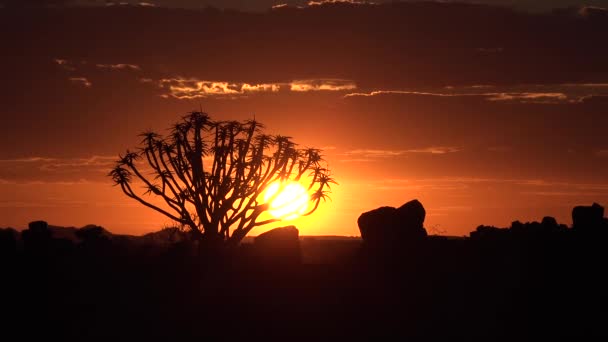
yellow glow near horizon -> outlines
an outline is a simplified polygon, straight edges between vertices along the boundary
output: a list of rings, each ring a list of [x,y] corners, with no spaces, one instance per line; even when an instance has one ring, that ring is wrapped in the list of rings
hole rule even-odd
[[[309,197],[307,191],[300,183],[294,182],[281,182],[277,181],[269,185],[265,191],[264,202],[269,202],[269,212],[273,217],[285,220],[292,220],[304,214],[308,208]]]

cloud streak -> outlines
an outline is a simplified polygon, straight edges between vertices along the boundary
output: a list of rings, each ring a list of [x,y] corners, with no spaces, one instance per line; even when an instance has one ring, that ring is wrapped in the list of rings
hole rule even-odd
[[[72,64],[71,62],[65,59],[57,58],[53,59],[53,61],[55,64],[66,70],[71,71],[75,71],[76,69]]]
[[[462,151],[462,148],[451,146],[434,146],[430,147],[411,149],[391,150],[383,149],[360,149],[350,150],[341,154],[347,158],[340,160],[343,162],[366,162],[384,158],[390,158],[403,156],[409,154],[425,154],[440,155]]]
[[[291,91],[297,92],[320,91],[341,91],[352,90],[357,88],[356,84],[353,81],[341,79],[313,79],[311,80],[298,80],[292,81],[289,85]]]
[[[376,3],[370,1],[352,0],[321,0],[317,1],[309,1],[307,2],[307,6],[311,7],[312,6],[319,6],[331,4],[340,4],[361,5],[375,5]]]
[[[90,63],[86,61],[74,62],[76,61],[60,58],[54,58],[53,63],[65,70],[72,72],[73,71],[77,71],[82,72],[91,71],[92,67],[103,70],[124,71],[130,70],[131,71],[141,71],[142,69],[139,65],[135,64],[127,63]]]
[[[93,85],[92,84],[86,77],[72,77],[68,78],[68,80],[75,84],[89,88]]]
[[[309,7],[314,7],[328,5],[336,4],[341,5],[339,4],[346,5],[377,5],[376,2],[360,0],[312,0],[305,3],[305,5],[297,5],[285,3],[280,3],[274,5],[270,8],[275,10],[277,9],[290,8],[305,9]]]
[[[86,158],[58,158],[37,156],[0,160],[0,178],[6,183],[22,183],[39,181],[45,183],[50,182],[55,183],[59,183],[63,182],[68,183],[79,182],[91,180],[102,180],[109,171],[117,160],[117,156],[110,156],[94,155]]]
[[[531,85],[507,86],[479,85],[460,87],[445,87],[436,89],[424,90],[373,90],[366,92],[356,92],[345,94],[343,98],[358,97],[370,97],[386,95],[434,96],[435,97],[480,97],[493,102],[518,103],[555,104],[570,104],[581,103],[590,98],[596,96],[608,96],[608,83],[565,83],[553,85],[552,84],[542,85],[535,84]]]
[[[253,83],[203,80],[195,78],[172,77],[174,78],[165,78],[157,81],[158,86],[166,91],[161,96],[168,98],[170,97],[178,99],[191,99],[212,97],[229,98],[237,98],[246,96],[257,93],[274,93],[284,90],[295,92],[328,91],[333,92],[344,91],[356,89],[356,85],[353,81],[337,79],[325,79],[297,80],[290,82],[262,83],[257,84]],[[144,83],[155,83],[150,79],[146,78],[140,80]]]
[[[265,83],[260,84],[238,83],[219,81],[210,81],[200,80],[193,78],[166,78],[158,81],[159,86],[167,91],[163,97],[171,97],[179,99],[189,99],[204,98],[214,96],[242,96],[253,93],[264,92],[277,92],[281,89],[279,84]]]
[[[97,64],[95,65],[96,67],[101,69],[118,70],[129,70],[140,71],[141,67],[137,65],[133,64],[128,64],[121,63],[117,64]]]

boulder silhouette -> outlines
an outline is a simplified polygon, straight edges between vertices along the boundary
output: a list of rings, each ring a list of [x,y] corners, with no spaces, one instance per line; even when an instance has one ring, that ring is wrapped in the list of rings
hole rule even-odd
[[[600,204],[594,203],[590,206],[575,206],[572,212],[573,225],[573,229],[581,231],[594,230],[603,226],[604,224],[604,209]]]
[[[299,236],[299,230],[294,226],[287,226],[273,229],[261,234],[254,239],[254,246],[256,255],[257,255],[262,263],[279,264],[288,264],[299,263],[301,260],[301,254]]]
[[[545,229],[551,230],[555,230],[558,229],[559,226],[556,219],[555,218],[550,216],[547,216],[542,219],[541,224],[544,228]]]
[[[19,234],[17,231],[11,228],[0,228],[0,255],[9,255],[17,253],[17,245]]]
[[[375,246],[380,245],[389,245],[413,242],[422,240],[428,235],[423,226],[426,212],[422,204],[417,200],[413,200],[397,208],[385,206],[361,214],[357,221],[362,238],[366,244]]]
[[[417,230],[419,234],[425,237],[427,235],[426,231],[423,227],[424,222],[426,213],[424,208],[422,204],[417,200],[413,200],[406,203],[397,209],[398,219],[409,227],[412,227],[413,230]]]

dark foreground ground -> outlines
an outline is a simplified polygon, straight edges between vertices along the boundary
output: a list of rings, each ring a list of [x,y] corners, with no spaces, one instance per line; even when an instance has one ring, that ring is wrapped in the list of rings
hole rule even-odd
[[[606,278],[607,249],[603,239],[563,234],[553,238],[514,240],[429,238],[415,244],[404,244],[392,252],[364,249],[359,240],[301,240],[304,262],[276,259],[259,259],[252,254],[242,253],[221,262],[212,262],[175,248],[132,250],[104,241],[67,248],[41,248],[2,254],[2,335],[17,337],[5,340],[21,340],[39,337],[49,340],[162,340],[361,340],[382,338],[424,340],[543,341],[549,339],[588,340],[608,337],[608,288]]]

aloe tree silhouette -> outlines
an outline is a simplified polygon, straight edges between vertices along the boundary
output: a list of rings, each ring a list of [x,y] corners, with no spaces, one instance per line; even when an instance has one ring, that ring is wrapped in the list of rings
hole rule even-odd
[[[263,125],[254,120],[242,122],[232,121],[214,121],[204,112],[196,111],[188,114],[172,127],[169,135],[165,137],[153,132],[142,133],[141,148],[136,152],[127,151],[119,160],[109,175],[127,196],[163,214],[191,231],[197,239],[234,244],[240,242],[254,227],[278,221],[279,217],[258,221],[260,215],[270,208],[261,198],[261,194],[267,186],[277,181],[291,181],[306,182],[311,204],[304,215],[309,215],[317,209],[321,201],[327,199],[334,181],[328,168],[322,165],[321,150],[313,148],[298,149],[290,137],[262,134]],[[147,199],[153,195],[161,199],[160,205]],[[136,191],[135,184],[140,182],[144,185],[141,191]]]

